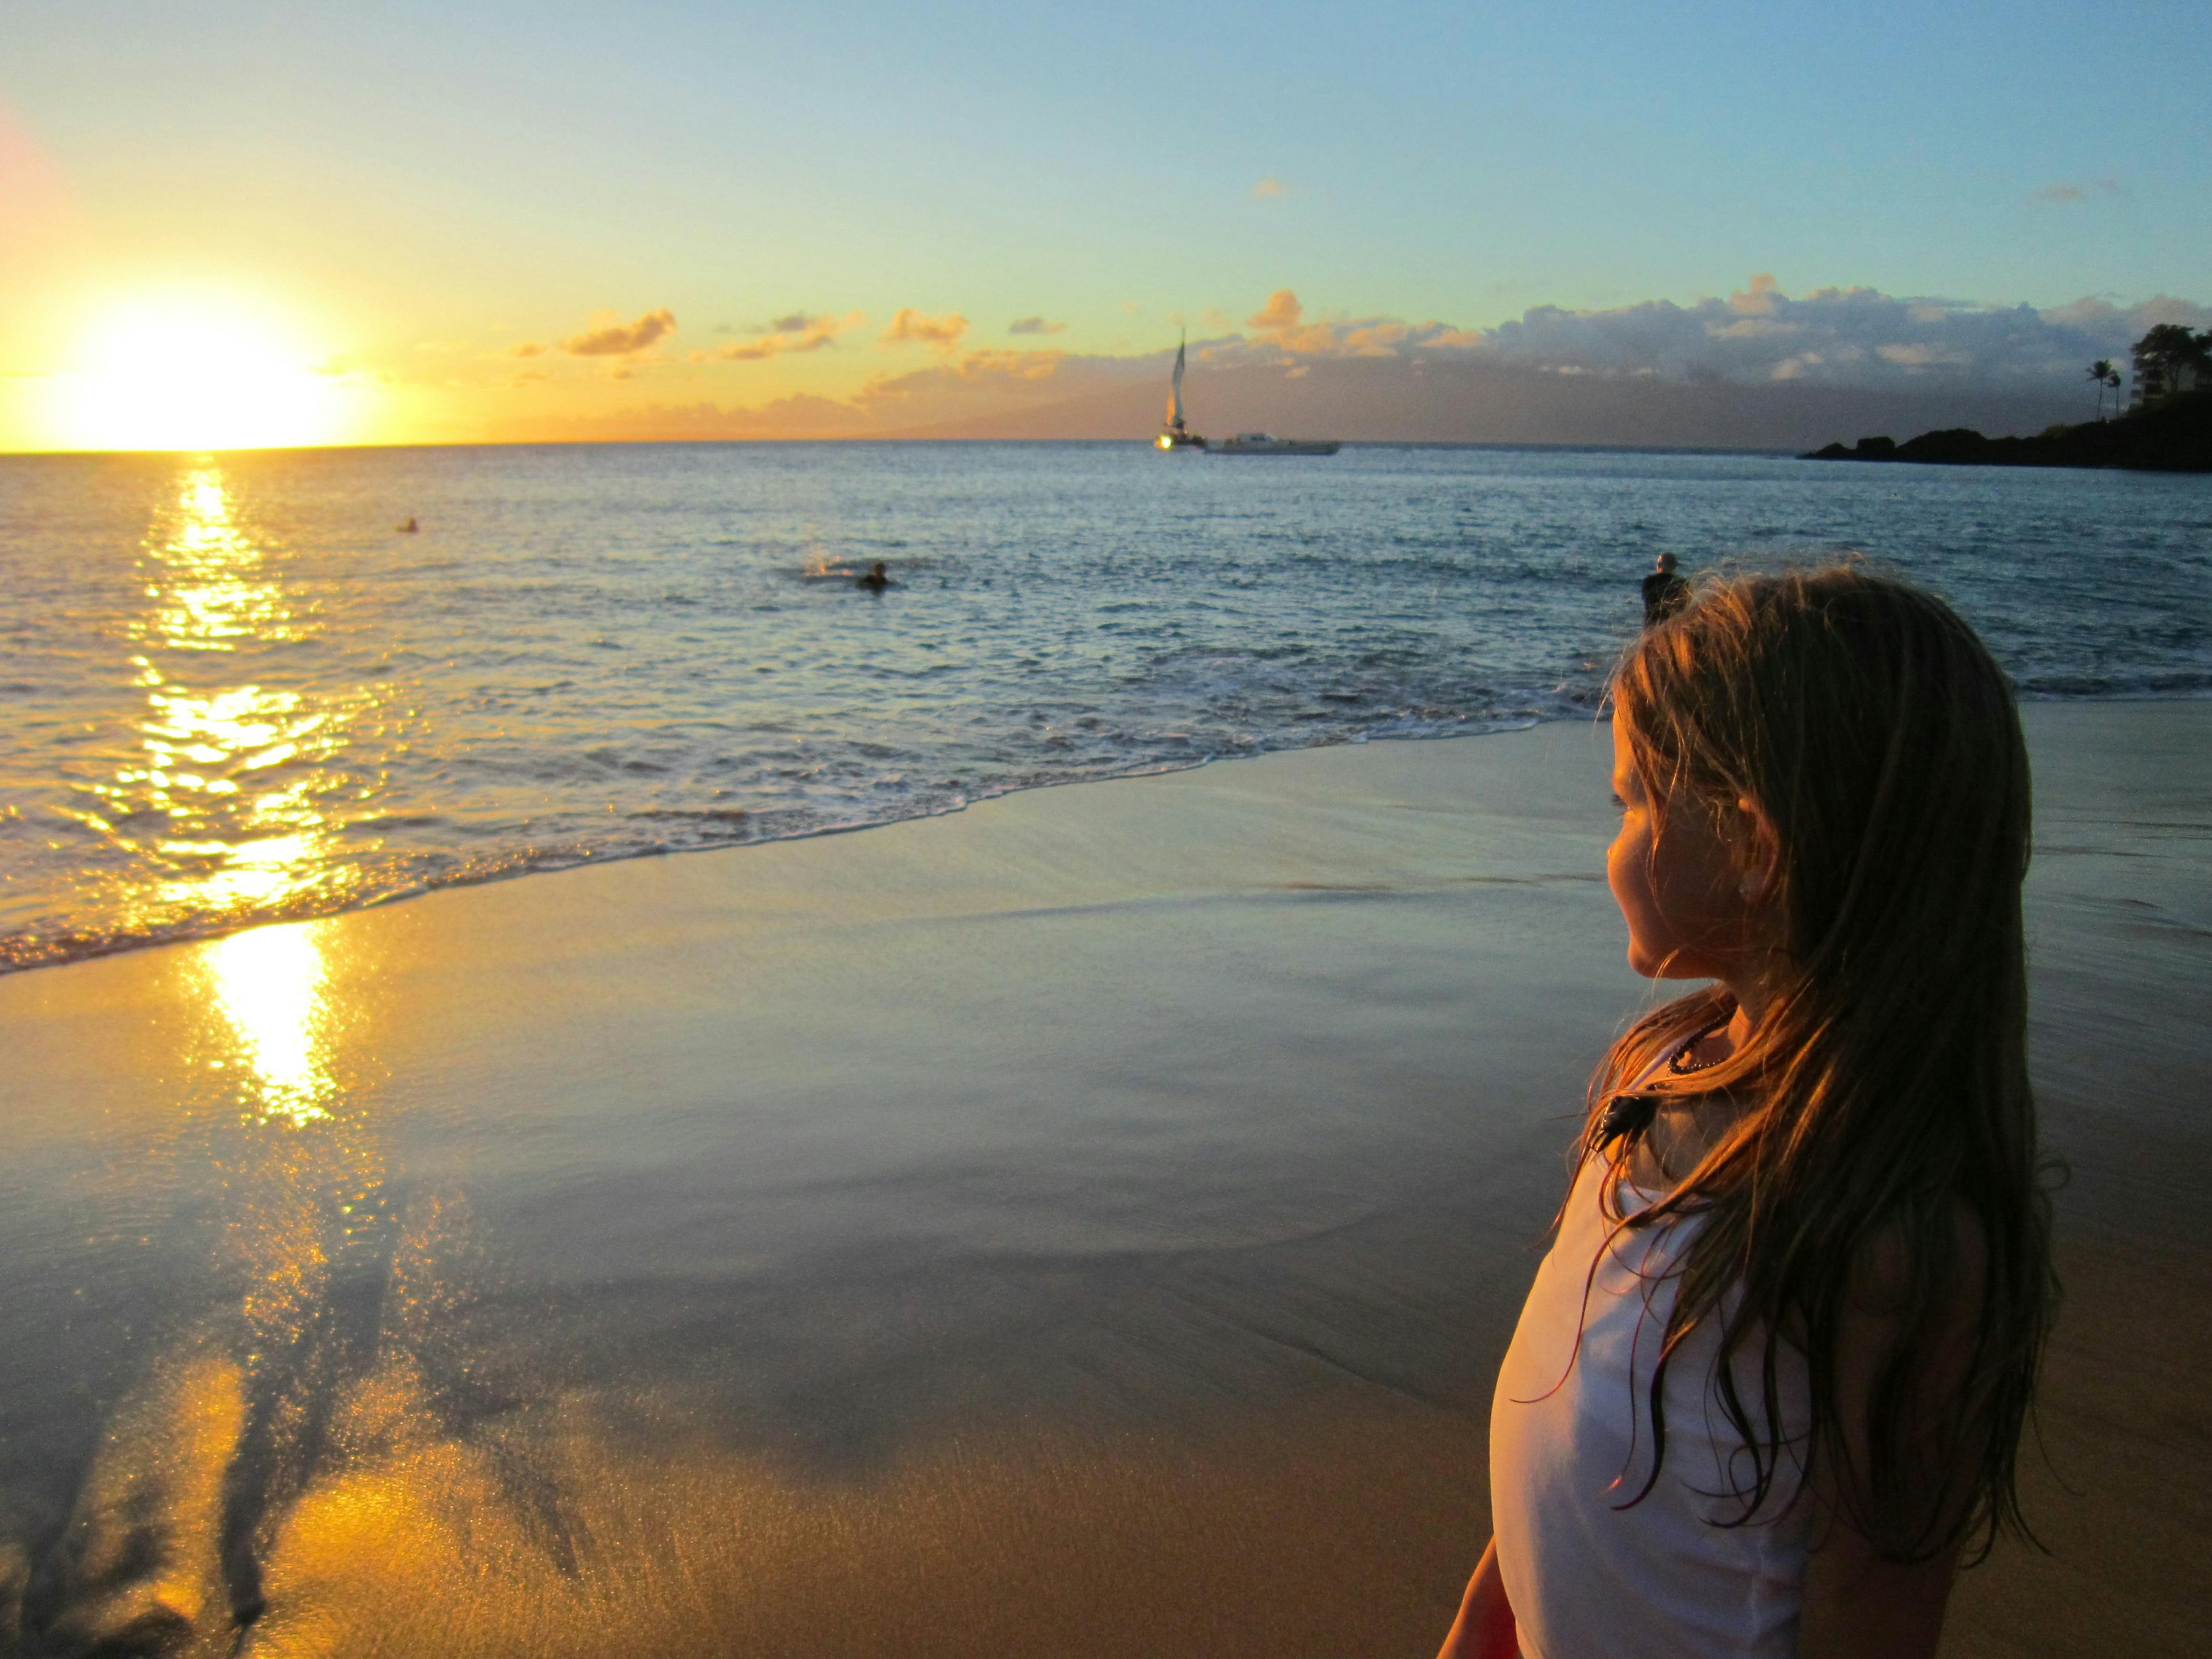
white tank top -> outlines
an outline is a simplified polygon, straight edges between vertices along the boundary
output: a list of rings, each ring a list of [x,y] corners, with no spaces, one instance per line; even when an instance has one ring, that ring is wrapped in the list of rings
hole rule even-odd
[[[1717,1333],[1704,1325],[1675,1351],[1663,1390],[1668,1442],[1660,1479],[1639,1504],[1620,1508],[1643,1487],[1652,1467],[1648,1391],[1676,1291],[1673,1268],[1700,1222],[1693,1217],[1614,1234],[1599,1204],[1609,1164],[1594,1156],[1578,1171],[1554,1244],[1539,1269],[1499,1375],[1490,1425],[1492,1500],[1499,1571],[1517,1621],[1523,1659],[1790,1659],[1796,1653],[1813,1503],[1798,1500],[1802,1472],[1787,1445],[1768,1500],[1745,1525],[1714,1525],[1741,1517],[1750,1456],[1726,1417],[1716,1389]],[[1799,1445],[1810,1416],[1802,1359],[1784,1343],[1778,1353],[1783,1425]],[[1738,1389],[1758,1424],[1759,1417],[1759,1342],[1735,1359]],[[1623,1183],[1619,1206],[1632,1213],[1654,1197]]]

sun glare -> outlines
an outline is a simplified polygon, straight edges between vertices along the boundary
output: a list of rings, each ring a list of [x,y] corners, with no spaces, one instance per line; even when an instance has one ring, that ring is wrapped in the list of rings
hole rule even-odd
[[[258,928],[228,938],[205,948],[203,959],[212,973],[216,1001],[234,1028],[244,1066],[258,1086],[265,1112],[301,1125],[327,1116],[332,1085],[324,1063],[325,967],[319,940],[319,924],[301,923]]]
[[[177,306],[137,309],[112,315],[88,331],[76,372],[58,377],[58,435],[64,447],[102,450],[202,451],[302,446],[343,441],[350,422],[349,396],[338,377],[314,368],[313,356],[276,327],[249,315],[211,307]]]

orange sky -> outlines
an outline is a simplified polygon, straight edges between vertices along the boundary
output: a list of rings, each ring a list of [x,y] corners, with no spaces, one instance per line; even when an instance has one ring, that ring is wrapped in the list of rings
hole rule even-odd
[[[2088,4],[2047,7],[2034,30],[1996,31],[1894,0],[1834,12],[1708,6],[1680,15],[1598,0],[1524,11],[1407,3],[1346,22],[1300,0],[1074,12],[987,3],[951,17],[865,0],[780,13],[659,0],[619,12],[553,0],[528,16],[401,0],[371,9],[15,0],[0,90],[0,452],[106,445],[817,435],[914,430],[1158,382],[1182,330],[1208,366],[1295,375],[1319,360],[1392,361],[1413,388],[1425,362],[1478,358],[1557,374],[1929,390],[2058,388],[2148,318],[2209,324],[2212,131],[2189,78],[2142,76],[2142,32]],[[2212,41],[2201,7],[2144,21],[2168,62]]]

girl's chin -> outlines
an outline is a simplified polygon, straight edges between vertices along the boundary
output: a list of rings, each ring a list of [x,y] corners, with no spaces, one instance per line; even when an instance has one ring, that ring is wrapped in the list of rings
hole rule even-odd
[[[1632,945],[1626,953],[1627,963],[1633,972],[1644,979],[1657,981],[1702,981],[1717,977],[1709,965],[1686,962],[1679,955],[1660,956],[1640,951]]]

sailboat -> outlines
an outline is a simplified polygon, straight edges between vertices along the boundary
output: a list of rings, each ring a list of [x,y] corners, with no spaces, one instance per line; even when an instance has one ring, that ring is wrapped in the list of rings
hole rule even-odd
[[[1186,450],[1205,451],[1207,444],[1204,438],[1188,431],[1182,410],[1182,390],[1186,367],[1187,343],[1180,339],[1173,371],[1166,425],[1156,440],[1157,447],[1166,452]]]
[[[1335,455],[1342,445],[1337,441],[1299,440],[1276,437],[1261,430],[1240,434],[1211,447],[1209,453],[1224,455],[1325,456]]]

